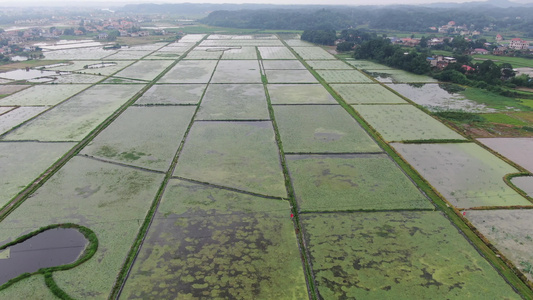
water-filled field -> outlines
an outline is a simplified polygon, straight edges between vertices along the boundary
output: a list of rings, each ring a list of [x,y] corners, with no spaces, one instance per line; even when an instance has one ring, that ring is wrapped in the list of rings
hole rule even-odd
[[[414,209],[430,209],[434,206],[425,198],[415,186],[389,158],[381,154],[360,154],[356,155],[291,155],[287,156],[288,167],[294,187],[297,202],[301,211],[342,211],[365,210]]]
[[[477,140],[479,141],[493,150],[499,153],[529,171],[533,173],[533,161],[532,157],[533,149],[533,138],[483,138]]]
[[[53,106],[90,86],[86,84],[73,84],[71,85],[36,85],[7,97],[0,99],[0,105],[33,106]]]
[[[79,94],[65,102],[57,106],[6,135],[1,138],[4,140],[20,140],[59,141],[80,141],[97,126],[112,114],[116,110],[138,92],[144,86],[140,85],[97,85]]]
[[[130,107],[124,113],[82,150],[81,154],[109,161],[161,171],[167,170],[176,152],[196,108],[192,106],[155,106],[153,107]]]
[[[351,104],[374,104],[381,103],[385,104],[394,103],[407,103],[406,101],[389,90],[378,84],[331,84],[331,87],[344,99],[346,103]]]
[[[357,105],[353,108],[361,114],[363,118],[375,128],[385,140],[390,141],[423,140],[438,140],[449,139],[464,140],[465,138],[438,121],[412,105]]]
[[[208,88],[203,99],[196,118],[198,120],[269,120],[270,118],[267,106],[267,102],[264,88],[262,84],[211,84]]]
[[[287,59],[288,60],[292,60],[296,59],[296,58],[288,48],[284,47],[258,47],[258,49],[260,53],[262,59],[271,60],[283,60]]]
[[[293,50],[301,57],[305,60],[335,60],[336,58],[332,55],[323,49],[319,47],[292,47]]]
[[[459,208],[465,208],[487,206],[531,205],[531,203],[512,189],[504,181],[502,176],[519,171],[474,143],[460,143],[458,144],[393,144],[394,148],[432,185],[453,205]]]
[[[316,84],[268,84],[268,90],[272,104],[338,104],[336,100],[332,96],[322,85]]]
[[[221,60],[218,64],[212,79],[211,83],[261,83],[261,74],[259,70],[259,65],[257,60]]]
[[[207,61],[192,60],[188,61],[181,61],[162,77],[157,83],[208,83],[217,64],[217,61]]]
[[[181,299],[194,298],[293,299],[304,299],[308,298],[305,278],[295,237],[293,225],[289,216],[289,203],[281,200],[266,199],[204,185],[173,179],[169,184],[143,247],[127,281],[122,296],[126,298],[177,298]]]
[[[372,83],[373,81],[364,74],[357,70],[318,70],[317,73],[328,83]]]
[[[269,83],[318,83],[317,79],[307,70],[265,70],[266,76]]]
[[[154,85],[137,100],[135,104],[140,105],[153,105],[157,104],[162,105],[178,105],[197,104],[200,100],[206,87],[206,84],[162,84],[160,85]]]
[[[341,106],[335,105],[322,106],[316,105],[307,105],[303,106],[293,105],[288,106],[274,106],[275,116],[283,145],[285,153],[343,153],[366,152],[381,152],[380,148],[346,111]]]
[[[433,299],[437,298],[458,299],[473,298],[488,299],[521,299],[510,286],[441,213],[437,212],[388,212],[337,214],[305,214],[302,218],[306,243],[309,248],[315,281],[322,299],[365,299],[369,298],[384,299]]]
[[[248,192],[252,192],[269,196],[286,197],[287,193],[285,187],[284,178],[280,164],[279,151],[274,139],[274,132],[271,122],[267,121],[259,122],[195,122],[188,136],[174,172],[175,176],[232,188]]]

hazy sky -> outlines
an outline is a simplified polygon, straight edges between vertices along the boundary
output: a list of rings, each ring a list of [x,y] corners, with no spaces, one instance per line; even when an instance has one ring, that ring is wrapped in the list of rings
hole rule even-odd
[[[182,3],[186,2],[191,3],[256,3],[279,4],[309,4],[332,5],[374,5],[397,4],[423,4],[439,2],[464,2],[483,1],[481,0],[405,0],[401,1],[395,0],[188,0],[184,1],[160,0],[112,0],[108,1],[94,0],[76,0],[72,1],[58,0],[0,0],[0,6],[8,6],[33,5],[42,6],[47,3],[56,4],[63,4],[69,6],[75,6],[79,4],[83,4],[96,3],[104,5],[108,5],[134,3]]]
[[[457,3],[483,1],[485,0],[400,0],[402,1],[394,0],[106,0],[20,0],[0,0],[0,6],[46,6],[47,4],[55,6],[89,6],[106,7],[121,6],[130,3],[250,3],[273,4],[301,4],[324,5],[377,5],[400,4],[426,4],[440,2]],[[513,0],[513,2],[526,3],[533,3],[533,0]]]

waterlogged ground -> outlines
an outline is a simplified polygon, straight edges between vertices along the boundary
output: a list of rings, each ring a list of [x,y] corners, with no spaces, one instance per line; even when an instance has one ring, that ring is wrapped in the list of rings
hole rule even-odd
[[[167,171],[194,113],[195,107],[189,106],[160,106],[158,107],[130,107],[114,122],[93,140],[81,153],[90,157],[161,171]]]
[[[465,208],[485,206],[531,205],[531,203],[506,184],[503,179],[505,175],[519,171],[474,143],[460,143],[458,144],[393,144],[394,148],[432,185],[453,205],[459,208]]]
[[[298,34],[198,35],[187,35],[177,42],[148,44],[113,50],[94,48],[49,51],[46,55],[66,62],[45,67],[54,84],[12,86],[0,79],[0,126],[12,130],[0,137],[0,206],[4,205],[117,110],[124,110],[95,137],[83,142],[82,149],[0,223],[0,245],[49,224],[71,222],[90,227],[96,234],[100,245],[94,258],[73,269],[52,274],[58,286],[74,299],[106,299],[124,282],[116,277],[121,271],[127,274],[120,299],[400,299],[444,298],[449,299],[512,299],[519,298],[483,257],[475,250],[400,168],[362,128],[341,104],[353,105],[353,109],[388,141],[464,138],[413,106],[387,86],[361,72],[369,69],[384,75],[380,81],[421,82],[428,80],[370,62],[350,60],[342,62],[322,48],[300,40]],[[452,204],[462,207],[532,204],[505,184],[501,177],[517,171],[475,144],[394,144],[395,149]],[[481,231],[508,255],[524,273],[531,273],[528,211],[505,210],[505,214],[479,210]],[[34,275],[0,291],[1,299],[54,299],[42,275]],[[123,265],[135,242],[145,238],[132,265]],[[155,216],[145,235],[138,232],[152,207]],[[333,95],[313,75],[313,69],[331,86]],[[71,74],[58,74],[54,71],[76,72]],[[0,260],[10,255],[3,250]]]
[[[278,105],[274,107],[274,111],[285,153],[343,153],[366,152],[381,152],[380,148],[346,111],[341,106],[335,105],[322,106],[316,105],[310,105],[300,106],[296,105],[284,106]]]
[[[521,299],[510,286],[503,280],[487,261],[483,259],[449,221],[440,212],[377,212],[373,213],[329,214],[306,214],[302,216],[306,241],[312,261],[313,272],[321,299],[468,299]]]
[[[443,140],[450,139],[463,140],[465,138],[414,106],[408,105],[358,105],[353,107],[356,111],[360,113],[365,120],[386,140],[391,141],[422,140]]]
[[[94,257],[85,263],[73,269],[54,273],[54,278],[60,287],[73,297],[80,299],[93,298],[106,298],[110,291],[116,276],[130,247],[134,240],[141,223],[162,180],[163,175],[147,172],[81,157],[76,157],[71,160],[26,202],[0,223],[0,240],[2,244],[17,237],[46,225],[69,222],[86,226],[95,232],[99,241],[99,247]]]
[[[173,175],[181,177],[270,196],[283,197],[287,195],[279,156],[279,152],[274,139],[274,131],[271,122],[267,121],[259,122],[195,122],[188,136]]]
[[[388,209],[432,209],[433,205],[425,198],[413,184],[389,158],[381,154],[362,154],[358,155],[288,155],[287,159],[289,171],[293,182],[296,197],[299,207],[302,211],[340,211]]]
[[[266,199],[179,180],[172,180],[167,189],[153,224],[122,294],[123,299],[207,299],[307,299],[307,289],[298,247],[296,242],[293,225],[289,216],[289,205],[288,201]]]

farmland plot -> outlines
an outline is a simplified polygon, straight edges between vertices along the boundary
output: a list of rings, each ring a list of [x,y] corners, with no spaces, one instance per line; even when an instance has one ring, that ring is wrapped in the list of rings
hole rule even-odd
[[[211,83],[262,83],[261,74],[259,70],[259,64],[257,60],[234,60],[230,61],[226,60],[222,60],[218,64],[212,79]]]
[[[174,62],[172,61],[139,61],[128,67],[113,76],[120,77],[129,78],[150,81],[156,77]]]
[[[253,46],[264,47],[283,47],[283,43],[278,40],[253,40],[205,40],[201,42],[199,46],[204,47],[235,47],[241,46],[243,47],[248,46],[255,47]]]
[[[229,49],[228,48],[216,47],[197,47],[190,51],[184,59],[189,60],[216,60],[220,59],[225,49]]]
[[[168,43],[153,43],[149,44],[147,44],[135,45],[126,47],[122,47],[121,46],[120,51],[155,51],[165,46]]]
[[[301,39],[286,39],[285,41],[287,44],[288,45],[292,47],[316,47],[315,44],[300,40]]]
[[[303,70],[307,69],[305,67],[300,61],[296,60],[266,60],[262,61],[262,63],[264,70]]]
[[[262,59],[269,60],[295,60],[296,58],[293,54],[288,48],[284,47],[258,47],[258,49],[260,53]]]
[[[275,142],[273,128],[271,122],[195,122],[188,136],[173,175],[209,183],[261,194],[279,197],[287,197],[279,156],[279,150]]]
[[[129,65],[135,61],[114,61],[110,62],[106,61],[91,61],[84,60],[80,61],[69,61],[67,66],[62,64],[57,66],[47,67],[46,70],[51,70],[71,72],[81,72],[85,74],[103,75],[107,76],[115,73],[119,71]]]
[[[293,225],[288,216],[290,211],[289,203],[284,201],[260,198],[240,193],[174,179],[170,181],[147,237],[125,286],[122,296],[128,299],[190,299],[194,298],[255,299],[306,299],[308,295]]]
[[[533,281],[533,277],[531,273],[531,267],[533,264],[533,254],[531,250],[533,246],[533,240],[531,230],[533,223],[533,210],[480,210],[478,211],[467,211],[466,218],[507,258],[511,260],[516,267],[523,272],[530,281]]]
[[[338,104],[337,102],[322,85],[318,84],[268,84],[267,88],[269,92],[270,98],[272,104]]]
[[[7,97],[0,99],[0,105],[34,106],[52,106],[57,104],[62,101],[87,88],[90,85],[76,85],[37,85],[29,88]]]
[[[270,120],[264,88],[262,84],[211,84],[208,88],[196,117],[197,120],[251,120],[256,119],[261,120]]]
[[[357,68],[358,69],[364,70],[368,69],[377,70],[393,70],[393,68],[381,64],[375,63],[371,61],[361,60],[347,60],[346,62],[351,65]]]
[[[9,95],[15,93],[31,86],[27,85],[0,85],[0,97]]]
[[[130,107],[123,114],[101,133],[82,150],[81,154],[121,163],[162,171],[167,170],[176,152],[196,108],[192,106],[180,107],[158,106],[160,107]]]
[[[190,61],[181,61],[176,65],[159,80],[158,83],[208,83],[217,64],[217,61],[204,61],[192,60]]]
[[[388,70],[380,70],[366,69],[365,72],[374,77],[380,82],[389,83],[430,83],[437,82],[437,80],[431,77],[424,75],[419,75],[411,73],[406,71],[394,69]]]
[[[460,140],[464,140],[465,138],[438,121],[412,105],[355,105],[354,108],[370,125],[376,129],[385,140],[390,141],[423,140],[453,139]]]
[[[42,226],[61,223],[75,223],[89,228],[95,232],[99,243],[97,252],[90,260],[75,268],[65,271],[54,272],[53,277],[59,287],[72,297],[78,299],[96,298],[101,299],[109,296],[113,283],[135,238],[144,218],[163,179],[163,175],[105,163],[82,157],[74,157],[37,191],[5,219],[0,224],[0,241],[12,240],[22,234],[34,231]]]
[[[305,214],[301,216],[306,243],[309,249],[315,279],[321,299],[500,299],[521,299],[511,287],[440,212],[385,212],[338,214]]]
[[[326,60],[327,61],[321,60],[309,60],[305,62],[312,68],[316,70],[354,70],[351,66],[347,64],[342,61],[336,60],[332,61]]]
[[[533,198],[533,176],[524,176],[522,177],[515,177],[511,179],[511,182],[517,187],[526,193],[529,197]]]
[[[84,48],[70,49],[51,51],[47,52],[48,51],[42,52],[46,60],[98,60],[111,55],[118,52],[115,50],[105,50],[101,47],[92,47],[88,48]]]
[[[54,78],[53,83],[56,84],[93,84],[98,82],[104,79],[105,77],[97,75],[83,74],[79,74],[71,73],[73,74],[69,74],[58,76],[53,76],[50,78]]]
[[[13,109],[9,106],[9,112],[0,115],[0,135],[5,133],[15,127],[32,118],[46,110],[50,107],[20,107]]]
[[[521,166],[533,174],[533,138],[482,138],[477,141],[479,141],[493,150],[499,153],[507,158],[512,161]]]
[[[387,89],[378,84],[331,84],[330,86],[344,99],[346,103],[351,104],[368,104],[381,103],[385,104],[408,103],[398,96]]]
[[[1,106],[0,109],[0,115],[2,115],[16,108],[17,107],[9,106]]]
[[[388,86],[399,93],[416,103],[425,107],[431,111],[456,110],[456,111],[475,112],[477,113],[482,112],[494,112],[497,110],[486,107],[486,105],[477,103],[458,93],[449,93],[439,84],[389,84]]]
[[[26,142],[0,142],[0,207],[2,207],[25,187],[35,179],[56,161],[60,158],[71,148],[76,144],[72,143],[48,143]]]
[[[135,95],[143,86],[141,85],[113,85],[101,85],[90,88],[61,104],[57,106],[6,135],[1,139],[8,140],[28,140],[51,141],[80,141],[96,127],[127,101]]]
[[[239,59],[246,60],[250,59],[251,60],[257,60],[257,55],[256,48],[254,47],[240,47],[238,48],[234,48],[224,51],[221,59],[232,60],[236,59],[239,60]]]
[[[376,154],[361,154],[357,155],[287,155],[287,161],[294,188],[296,199],[300,210],[308,212],[314,211],[380,210],[399,209],[432,209],[433,205],[428,201],[405,175],[386,155]]]
[[[319,47],[293,47],[292,49],[301,57],[305,60],[336,60],[336,58],[332,55],[323,49]]]
[[[193,47],[187,46],[172,46],[172,44],[169,45],[160,49],[156,52],[154,52],[154,54],[161,53],[181,54],[183,54]]]
[[[105,57],[104,60],[135,60],[140,59],[150,54],[155,51],[149,50],[145,51],[119,51],[116,53]]]
[[[56,300],[58,299],[45,284],[44,275],[34,275],[34,276],[18,282],[6,289],[0,291],[0,298],[5,299],[29,299],[52,300]]]
[[[198,104],[206,87],[205,84],[166,84],[162,85],[154,85],[139,98],[135,103],[138,105],[148,105],[152,104],[167,105],[177,105]]]
[[[318,70],[317,72],[326,82],[331,83],[373,83],[374,81],[369,78],[359,71],[355,70]]]
[[[316,83],[319,81],[307,70],[265,70],[266,76],[269,83]]]
[[[144,58],[143,60],[175,60],[182,56],[183,54],[174,53],[168,52],[156,52]]]
[[[184,36],[176,43],[173,43],[176,44],[187,43],[197,42],[203,39],[206,35],[207,34],[188,34]],[[169,45],[173,45],[174,44],[169,44]]]
[[[343,153],[366,152],[381,152],[380,148],[346,111],[340,106],[336,105],[320,106],[307,105],[305,106],[274,106],[274,110],[285,153]]]
[[[517,170],[474,143],[460,143],[458,144],[393,144],[393,146],[408,163],[412,166],[453,205],[459,208],[467,208],[485,206],[531,205],[531,203],[521,196],[506,184],[503,179],[503,175],[519,172]]]

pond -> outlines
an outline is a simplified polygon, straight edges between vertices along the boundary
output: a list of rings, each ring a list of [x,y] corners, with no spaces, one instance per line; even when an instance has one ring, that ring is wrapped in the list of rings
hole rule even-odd
[[[75,229],[69,228],[56,228],[47,230],[19,243],[0,251],[0,285],[24,273],[32,273],[44,268],[59,266],[75,262],[83,252],[88,244],[88,241],[82,233]]]

